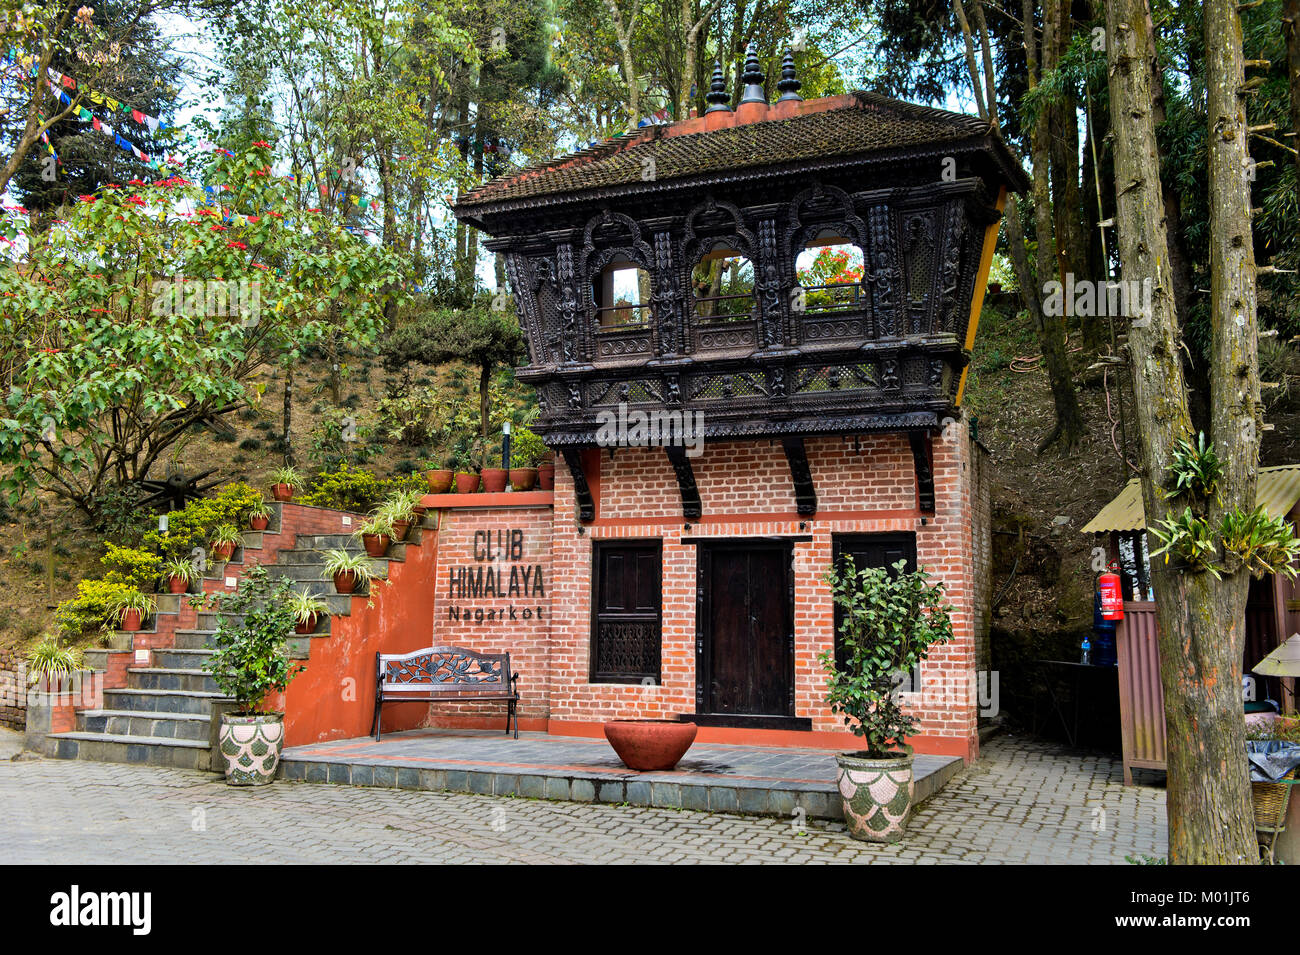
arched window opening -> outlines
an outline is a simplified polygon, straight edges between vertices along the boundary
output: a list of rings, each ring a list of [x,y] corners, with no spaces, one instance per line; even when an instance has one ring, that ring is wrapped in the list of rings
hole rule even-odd
[[[843,237],[827,234],[808,241],[796,259],[796,277],[803,291],[803,305],[806,312],[818,312],[861,309],[866,307],[862,282],[864,271],[864,253],[860,247]]]
[[[617,328],[647,324],[650,320],[651,294],[651,282],[648,272],[629,260],[621,259],[610,264],[602,270],[593,286],[593,293],[597,315],[597,323],[600,328]]]
[[[695,318],[709,322],[743,321],[752,318],[754,310],[754,268],[749,259],[731,249],[717,249],[706,254],[694,268],[691,277]]]

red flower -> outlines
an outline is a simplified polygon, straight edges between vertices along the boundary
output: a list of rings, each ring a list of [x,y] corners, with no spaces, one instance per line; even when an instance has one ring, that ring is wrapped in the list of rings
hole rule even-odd
[[[259,140],[252,143],[253,147],[270,148],[272,147],[268,142]]]
[[[218,224],[212,226],[210,231],[228,231],[226,226]]]
[[[234,248],[242,251],[247,250],[247,246],[245,243],[238,241],[228,242],[227,245],[228,248]]]
[[[144,186],[147,184],[141,180],[137,179],[132,179],[128,181],[128,185],[135,186]]]
[[[284,219],[284,215],[277,212],[271,211],[266,214],[276,218]]]
[[[219,215],[218,211],[209,207],[204,207],[196,210],[194,214],[199,215],[215,216]]]
[[[125,201],[129,203],[144,207],[146,204],[145,200],[138,196],[129,196]]]
[[[85,194],[79,196],[79,201],[86,203],[93,203],[98,198],[93,195],[83,195]]]
[[[247,221],[255,223],[259,221],[259,217],[255,215],[250,215],[246,217]]]

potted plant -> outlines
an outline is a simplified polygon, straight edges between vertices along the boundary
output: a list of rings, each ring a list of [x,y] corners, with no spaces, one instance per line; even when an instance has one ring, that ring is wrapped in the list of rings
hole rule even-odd
[[[109,620],[118,620],[121,630],[129,632],[141,631],[144,619],[155,611],[156,607],[155,597],[133,589],[122,592],[111,599],[108,606]]]
[[[249,517],[249,524],[252,531],[265,531],[269,525],[272,512],[268,504],[263,500],[256,505],[250,510]]]
[[[943,584],[929,582],[929,575],[922,569],[907,573],[901,560],[890,569],[875,567],[857,569],[850,557],[840,566],[830,568],[825,576],[843,618],[839,634],[844,656],[843,668],[837,664],[835,652],[824,652],[819,658],[829,674],[827,700],[831,708],[865,744],[865,750],[837,755],[838,783],[846,825],[853,839],[896,843],[903,835],[913,798],[913,753],[906,740],[916,729],[918,718],[904,711],[898,685],[925,658],[931,646],[947,642],[952,636],[950,606],[943,601]]]
[[[213,559],[217,561],[229,561],[238,545],[242,544],[242,536],[239,530],[232,524],[219,524],[212,532],[210,543],[210,549]]]
[[[554,467],[551,461],[551,453],[541,438],[525,426],[519,426],[512,437],[511,448],[511,457],[512,469],[510,475],[511,485],[517,490],[531,490],[536,482],[543,490],[553,489]]]
[[[368,519],[362,522],[353,533],[360,538],[366,553],[369,557],[382,557],[386,554],[391,542],[393,531],[392,521],[382,508],[369,515]]]
[[[415,509],[420,503],[423,495],[417,489],[396,492],[381,506],[380,511],[385,514],[391,523],[393,540],[404,541],[408,536],[411,526],[417,522],[417,515]]]
[[[322,574],[322,579],[331,579],[339,594],[353,594],[358,586],[374,579],[377,575],[371,566],[370,559],[366,554],[346,551],[342,549],[332,549],[325,553]]]
[[[476,442],[465,441],[458,444],[452,458],[455,471],[454,479],[457,493],[465,494],[477,492],[482,478],[479,472],[479,458],[476,452]]]
[[[435,494],[449,493],[454,477],[454,466],[445,462],[427,461],[422,464],[430,493]]]
[[[272,473],[272,491],[274,499],[281,502],[291,500],[296,487],[301,486],[303,479],[301,472],[291,466],[283,466],[275,469]]]
[[[498,444],[489,450],[485,451],[483,458],[484,463],[480,470],[484,493],[499,493],[504,491],[508,482],[510,473],[508,468],[487,466],[487,461],[500,460],[502,456],[500,445]]]
[[[301,669],[290,662],[286,642],[297,621],[293,608],[291,587],[288,579],[272,580],[264,567],[254,566],[244,576],[236,592],[220,603],[212,644],[214,652],[204,665],[221,692],[235,701],[234,710],[222,714],[218,744],[224,760],[226,782],[231,785],[264,785],[274,781],[284,741],[283,713],[270,711],[268,697],[282,692]]]
[[[168,593],[178,594],[187,592],[189,585],[197,576],[197,572],[191,560],[177,557],[166,561],[164,565],[164,573],[167,579]]]
[[[305,635],[313,633],[319,618],[328,612],[328,604],[320,597],[304,590],[293,593],[288,600],[290,609],[296,621],[295,632],[300,635]]]

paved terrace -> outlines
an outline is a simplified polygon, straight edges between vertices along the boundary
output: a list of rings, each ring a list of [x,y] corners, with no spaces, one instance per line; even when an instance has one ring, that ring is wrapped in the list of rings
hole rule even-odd
[[[849,840],[840,823],[541,800],[393,789],[280,782],[260,789],[226,787],[216,774],[119,764],[53,760],[9,761],[20,745],[20,734],[0,730],[0,855],[6,862],[67,864],[431,862],[628,863],[1124,863],[1126,856],[1165,855],[1164,790],[1150,786],[1124,787],[1118,759],[1074,752],[1018,737],[999,737],[984,747],[981,763],[959,775],[917,812],[901,845],[871,846]]]

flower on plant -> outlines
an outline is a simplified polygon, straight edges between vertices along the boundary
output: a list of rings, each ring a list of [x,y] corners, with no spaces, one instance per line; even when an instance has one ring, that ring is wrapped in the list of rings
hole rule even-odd
[[[237,249],[243,251],[248,249],[247,245],[241,241],[233,241],[227,243],[227,247]]]
[[[87,194],[83,194],[78,197],[80,202],[88,203],[92,203],[96,201],[96,196]]]
[[[271,148],[271,143],[261,140],[252,142],[253,147]]]
[[[211,227],[210,231],[228,231],[227,227],[223,225],[219,224],[215,224]]]
[[[144,199],[138,196],[133,195],[126,198],[125,202],[137,205],[142,207],[146,205],[146,203]]]

